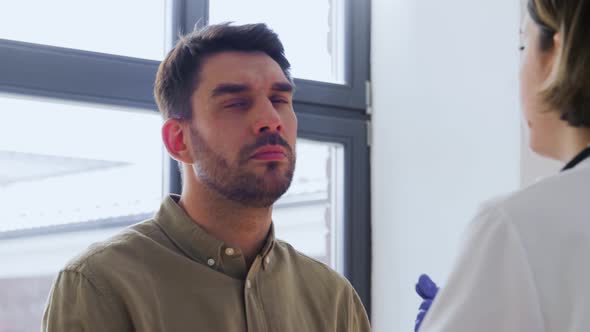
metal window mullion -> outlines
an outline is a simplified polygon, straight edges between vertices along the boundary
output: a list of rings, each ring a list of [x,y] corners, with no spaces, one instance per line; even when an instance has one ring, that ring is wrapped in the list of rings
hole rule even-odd
[[[195,28],[202,27],[208,24],[209,8],[209,0],[171,0],[179,4],[176,6],[183,9],[179,16],[179,20],[175,26],[181,34],[185,34],[194,30]]]
[[[208,21],[208,16],[209,0],[171,0],[171,3],[169,16],[171,20],[170,30],[168,34],[167,46],[167,50],[172,49],[176,43],[179,36],[192,31],[197,27],[206,25]],[[175,160],[168,156],[165,163],[165,183],[167,183],[167,193],[180,194],[182,190],[182,179],[180,171],[181,165]]]
[[[300,105],[301,110],[298,115],[299,121],[298,137],[321,141],[339,143],[343,145],[345,150],[344,163],[344,204],[345,208],[344,215],[344,273],[358,293],[368,313],[370,314],[371,282],[371,245],[369,149],[366,143],[366,120],[355,118],[341,118],[314,114],[306,109],[305,105]]]
[[[152,94],[153,82],[158,65],[157,61],[147,60],[58,47],[41,45],[0,39],[0,91],[64,99],[138,108],[152,110],[157,110]]]

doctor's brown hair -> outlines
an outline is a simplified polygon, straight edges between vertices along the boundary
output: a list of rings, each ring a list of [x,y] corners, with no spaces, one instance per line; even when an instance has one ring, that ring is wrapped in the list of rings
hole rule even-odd
[[[561,47],[556,51],[555,63],[542,91],[541,95],[551,108],[561,114],[561,118],[572,126],[577,127],[590,127],[590,0],[528,0],[527,11],[532,20],[541,29],[539,45],[543,52],[552,51],[555,46],[554,35],[559,32],[561,39]]]
[[[191,120],[192,112],[190,99],[199,82],[199,74],[203,61],[208,57],[221,52],[232,51],[255,52],[263,52],[277,62],[288,80],[292,82],[290,74],[290,64],[285,56],[283,46],[276,33],[271,30],[264,24],[232,25],[228,23],[214,25],[210,25],[181,37],[174,48],[170,51],[159,67],[156,77],[154,92],[155,98],[161,113],[167,118],[172,118],[180,120]]]

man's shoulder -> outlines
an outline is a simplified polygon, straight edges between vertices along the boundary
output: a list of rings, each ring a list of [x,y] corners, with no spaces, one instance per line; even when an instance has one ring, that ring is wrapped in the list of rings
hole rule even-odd
[[[276,242],[277,251],[287,263],[294,266],[299,271],[307,275],[313,276],[319,284],[325,284],[340,290],[352,288],[350,282],[340,274],[324,263],[297,250],[289,243],[278,239]]]
[[[110,266],[124,261],[126,257],[158,239],[158,233],[161,233],[153,219],[148,219],[125,229],[111,237],[101,241],[92,244],[86,249],[73,258],[64,266],[63,271],[69,271],[81,273],[87,276],[102,266]]]
[[[283,241],[276,241],[277,252],[285,262],[286,266],[283,272],[289,275],[289,280],[294,291],[293,296],[300,296],[306,307],[323,311],[326,317],[335,317],[343,326],[347,326],[353,331],[369,331],[370,329],[366,313],[359,297],[352,285],[347,279],[326,264],[316,259],[302,253],[293,248],[290,244]],[[326,309],[327,306],[335,310]]]

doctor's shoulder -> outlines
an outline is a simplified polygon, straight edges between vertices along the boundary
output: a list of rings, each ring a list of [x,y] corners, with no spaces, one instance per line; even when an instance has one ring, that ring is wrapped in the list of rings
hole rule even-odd
[[[590,186],[586,184],[590,178],[590,167],[580,167],[573,170],[552,175],[525,187],[507,194],[496,197],[486,201],[481,204],[476,215],[469,228],[481,228],[500,223],[508,225],[522,235],[533,233],[538,233],[537,238],[551,236],[550,232],[563,230],[568,222],[576,222],[576,219],[586,216],[586,197],[590,197]]]

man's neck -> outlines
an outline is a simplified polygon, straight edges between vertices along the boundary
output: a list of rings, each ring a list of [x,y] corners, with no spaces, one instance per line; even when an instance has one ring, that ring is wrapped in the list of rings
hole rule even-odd
[[[179,204],[193,221],[214,237],[234,248],[240,249],[249,267],[256,256],[264,246],[272,223],[272,207],[262,208],[253,208],[228,200],[203,184],[194,182],[185,186],[180,199]]]

